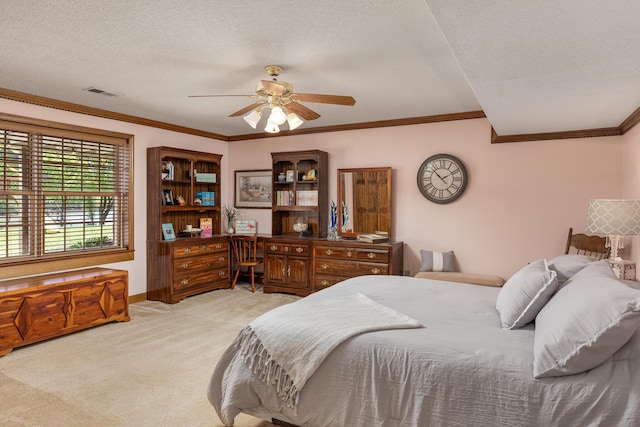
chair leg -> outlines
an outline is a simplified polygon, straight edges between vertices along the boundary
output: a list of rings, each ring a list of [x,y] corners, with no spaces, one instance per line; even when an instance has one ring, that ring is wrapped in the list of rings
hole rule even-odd
[[[255,293],[254,273],[254,267],[252,266],[250,267],[251,281],[251,285],[252,293]]]
[[[234,289],[235,286],[240,272],[240,268],[237,269],[239,270],[237,270],[232,283],[231,289]]]

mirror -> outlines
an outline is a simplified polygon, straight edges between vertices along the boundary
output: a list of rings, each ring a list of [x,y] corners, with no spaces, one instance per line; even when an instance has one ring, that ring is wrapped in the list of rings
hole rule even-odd
[[[381,231],[388,233],[391,238],[391,167],[381,167],[379,168],[364,168],[338,169],[338,208],[338,234],[343,237],[355,237],[359,234],[366,234]]]

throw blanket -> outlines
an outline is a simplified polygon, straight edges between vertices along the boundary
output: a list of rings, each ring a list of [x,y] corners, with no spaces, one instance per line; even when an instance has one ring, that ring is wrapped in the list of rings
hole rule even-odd
[[[351,337],[361,333],[388,329],[415,328],[423,327],[419,322],[401,313],[373,301],[360,293],[329,300],[302,299],[296,302],[276,308],[260,316],[243,329],[234,342],[235,347],[240,347],[240,356],[245,364],[267,384],[275,386],[277,394],[290,408],[296,408],[300,392],[307,381],[330,353],[334,349],[341,343]]]

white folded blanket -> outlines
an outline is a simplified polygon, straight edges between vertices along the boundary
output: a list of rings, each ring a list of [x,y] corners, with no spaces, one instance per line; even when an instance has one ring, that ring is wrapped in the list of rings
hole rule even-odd
[[[348,338],[362,333],[388,329],[415,328],[424,327],[419,322],[403,314],[375,302],[362,294],[358,293],[350,296],[327,300],[302,299],[296,302],[276,308],[260,316],[243,329],[233,344],[240,349],[240,354],[245,364],[267,384],[274,385],[278,394],[289,407],[295,408],[298,402],[299,394],[307,381],[333,349]]]

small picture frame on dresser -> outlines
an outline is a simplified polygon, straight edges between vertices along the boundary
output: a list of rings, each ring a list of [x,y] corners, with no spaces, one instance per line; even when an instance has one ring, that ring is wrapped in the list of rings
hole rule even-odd
[[[172,223],[163,223],[162,226],[163,239],[168,241],[177,239],[176,238],[176,237]]]

